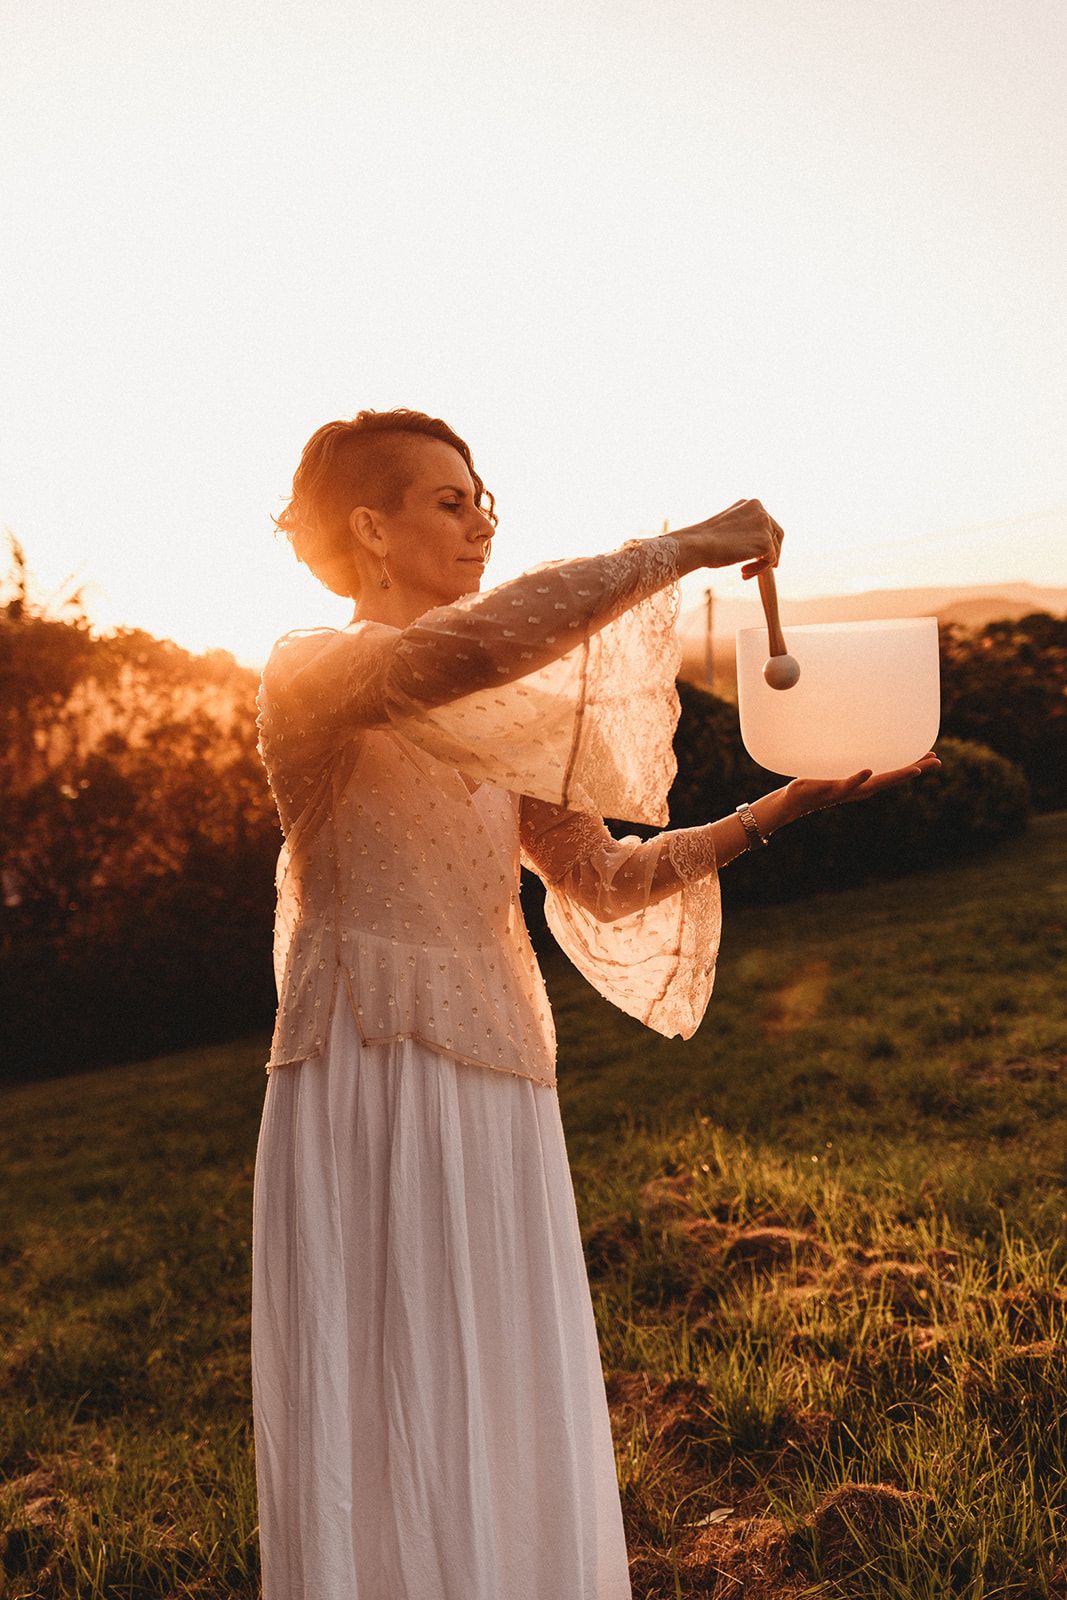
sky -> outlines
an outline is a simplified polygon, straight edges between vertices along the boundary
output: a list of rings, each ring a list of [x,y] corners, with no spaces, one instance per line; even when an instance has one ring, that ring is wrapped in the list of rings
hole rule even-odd
[[[760,498],[787,533],[775,579],[782,599],[916,585],[1067,582],[1064,251],[1067,124],[1061,110],[1067,7],[1050,0],[660,0],[366,3],[193,0],[163,9],[125,0],[0,0],[0,524],[18,536],[42,594],[79,585],[97,627],[139,626],[198,651],[221,646],[255,666],[287,628],[347,623],[353,604],[319,586],[272,527],[307,437],[325,420],[406,405],[444,418],[467,442],[501,516],[484,588],[542,561],[603,550],[708,517],[742,497]],[[756,594],[735,568],[692,574],[682,600]]]

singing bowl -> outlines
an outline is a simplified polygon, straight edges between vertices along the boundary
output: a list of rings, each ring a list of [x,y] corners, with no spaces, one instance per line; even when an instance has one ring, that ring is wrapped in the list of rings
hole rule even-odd
[[[742,741],[751,758],[769,771],[789,777],[837,779],[869,767],[876,773],[900,768],[915,762],[932,748],[940,725],[940,683],[937,617],[800,625],[782,629],[787,650],[800,666],[799,681],[786,691],[769,687],[762,672],[769,655],[767,627],[739,628],[736,637],[738,703]]]

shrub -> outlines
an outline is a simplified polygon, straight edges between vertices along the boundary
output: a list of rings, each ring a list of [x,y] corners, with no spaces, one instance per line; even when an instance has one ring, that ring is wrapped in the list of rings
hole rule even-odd
[[[722,877],[723,901],[766,903],[906,874],[914,869],[970,859],[1026,829],[1032,807],[1025,777],[1011,762],[980,744],[943,737],[935,743],[943,768],[865,800],[812,813],[775,835],[771,849],[736,857]],[[737,708],[691,685],[679,684],[682,714],[675,742],[679,771],[670,796],[671,826],[686,827],[727,815],[742,800],[751,800],[788,781],[756,764],[742,747]]]
[[[1067,768],[1067,698],[1063,689],[1067,673],[1067,619],[1038,611],[1019,618],[990,622],[975,632],[951,622],[940,624],[941,725],[946,735],[985,745],[1019,766],[1026,775],[1035,811],[1053,810],[1064,805],[1064,773]]]

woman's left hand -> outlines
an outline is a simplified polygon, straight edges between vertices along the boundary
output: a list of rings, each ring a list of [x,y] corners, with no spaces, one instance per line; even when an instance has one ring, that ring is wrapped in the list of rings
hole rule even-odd
[[[785,787],[787,804],[794,818],[835,805],[869,798],[876,793],[941,766],[939,759],[932,750],[915,763],[903,768],[876,774],[870,769],[864,769],[848,778],[838,780],[794,779]]]

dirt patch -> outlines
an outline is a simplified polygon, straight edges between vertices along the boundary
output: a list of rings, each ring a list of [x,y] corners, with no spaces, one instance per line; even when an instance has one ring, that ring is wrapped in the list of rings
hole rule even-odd
[[[802,1526],[791,1536],[790,1544],[798,1559],[805,1560],[815,1553],[823,1570],[829,1576],[844,1576],[864,1557],[871,1543],[878,1543],[886,1536],[917,1527],[926,1512],[933,1512],[936,1506],[935,1497],[882,1483],[868,1484],[843,1484],[825,1496]]]
[[[960,1253],[946,1247],[934,1247],[928,1251],[926,1258],[927,1262],[934,1273],[941,1278],[954,1279],[958,1277],[962,1261]]]
[[[1022,1284],[984,1298],[991,1310],[1001,1312],[1009,1330],[1018,1344],[1029,1343],[1047,1338],[1050,1324],[1062,1324],[1067,1314],[1067,1290],[1043,1286]]]
[[[662,1468],[676,1477],[677,1492],[707,1486],[709,1475],[718,1474],[732,1481],[737,1468],[737,1482],[751,1484],[751,1474],[744,1463],[757,1454],[765,1465],[780,1460],[784,1453],[814,1448],[826,1440],[833,1421],[829,1413],[812,1409],[797,1413],[785,1407],[776,1422],[773,1442],[757,1449],[741,1449],[728,1437],[722,1409],[706,1385],[693,1378],[656,1379],[648,1375],[618,1370],[605,1378],[609,1409],[620,1435],[627,1435],[638,1416],[643,1420],[650,1447],[654,1447]]]
[[[887,1305],[896,1313],[924,1313],[929,1304],[932,1276],[928,1267],[923,1264],[889,1258],[856,1264],[852,1268],[852,1279],[858,1286],[869,1289],[884,1299]]]
[[[665,1213],[672,1214],[689,1209],[693,1180],[689,1173],[675,1175],[659,1175],[643,1185],[640,1191],[641,1206],[650,1217]]]
[[[813,1512],[789,1532],[778,1518],[770,1514],[738,1515],[712,1524],[695,1536],[683,1559],[688,1594],[712,1597],[716,1600],[794,1600],[809,1593],[817,1561],[823,1575],[830,1578],[846,1577],[862,1562],[870,1545],[919,1525],[925,1512],[934,1510],[934,1498],[886,1484],[855,1484],[841,1486],[824,1496]]]
[[[916,1355],[921,1356],[939,1355],[942,1351],[950,1349],[960,1336],[960,1324],[921,1325],[909,1322],[901,1326],[900,1331]]]
[[[1054,1383],[1061,1376],[1060,1372],[1049,1373],[1047,1369],[1051,1362],[1060,1368],[1067,1359],[1067,1343],[1050,1339],[1039,1339],[1011,1345],[997,1353],[995,1364],[968,1362],[963,1375],[963,1385],[966,1390],[1002,1400],[1013,1406],[1025,1392],[1047,1394],[1050,1378]]]
[[[10,1510],[17,1507],[22,1517],[31,1524],[37,1526],[54,1523],[60,1514],[62,1506],[55,1473],[47,1467],[40,1466],[19,1477],[8,1479],[3,1488],[3,1501]]]
[[[1031,1361],[1041,1361],[1052,1358],[1067,1358],[1067,1344],[1049,1339],[1045,1339],[1010,1347],[1006,1354],[1012,1360],[1024,1362]]]
[[[1067,1070],[1067,1053],[1057,1047],[1032,1054],[997,1062],[975,1064],[961,1063],[957,1069],[964,1077],[974,1082],[996,1085],[1006,1082],[1026,1082],[1054,1077]]]
[[[684,1559],[683,1570],[689,1583],[688,1594],[713,1597],[717,1600],[792,1600],[804,1594],[807,1587],[805,1575],[793,1559],[788,1536],[780,1519],[770,1515],[733,1519],[713,1526],[697,1537]]]
[[[616,1370],[604,1378],[614,1425],[625,1435],[639,1416],[643,1420],[658,1498],[690,1506],[689,1519],[672,1524],[669,1555],[660,1549],[651,1522],[642,1527],[640,1496],[628,1507],[628,1533],[632,1541],[631,1578],[635,1596],[648,1600],[669,1600],[676,1595],[675,1572],[682,1595],[707,1600],[798,1600],[809,1591],[817,1569],[828,1578],[845,1577],[861,1563],[870,1549],[919,1527],[925,1514],[935,1508],[932,1498],[885,1483],[845,1484],[824,1495],[809,1515],[787,1525],[769,1510],[762,1482],[764,1471],[781,1472],[784,1452],[816,1446],[826,1439],[833,1422],[828,1413],[804,1413],[787,1419],[788,1443],[766,1457],[756,1477],[723,1437],[714,1398],[703,1384],[691,1378],[657,1379],[646,1374]]]
[[[704,1253],[717,1256],[725,1252],[733,1236],[733,1230],[720,1222],[706,1217],[695,1217],[675,1220],[668,1225],[669,1236]]]
[[[587,1230],[583,1239],[583,1248],[590,1273],[596,1275],[621,1266],[633,1256],[641,1241],[641,1223],[629,1213],[614,1213],[601,1219]]]
[[[822,1241],[806,1230],[777,1226],[743,1229],[734,1236],[725,1253],[725,1265],[756,1273],[768,1274],[790,1269],[793,1265],[811,1267],[828,1267],[833,1260],[832,1253]]]
[[[814,1214],[808,1205],[800,1205],[793,1214],[772,1210],[764,1210],[748,1219],[748,1225],[754,1227],[766,1227],[802,1228],[807,1231],[814,1218]],[[733,1220],[740,1222],[739,1217]]]
[[[692,1378],[656,1379],[646,1374],[618,1371],[605,1378],[609,1410],[627,1431],[637,1415],[643,1418],[649,1441],[659,1444],[663,1454],[672,1456],[682,1473],[693,1467],[702,1472],[708,1464],[707,1437],[714,1407],[706,1386]]]
[[[0,1574],[26,1579],[32,1570],[34,1583],[43,1585],[52,1575],[51,1559],[65,1540],[69,1514],[59,1484],[59,1474],[50,1466],[41,1464],[17,1477],[9,1478],[0,1490]],[[9,1592],[0,1575],[0,1595]]]

